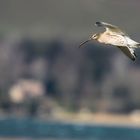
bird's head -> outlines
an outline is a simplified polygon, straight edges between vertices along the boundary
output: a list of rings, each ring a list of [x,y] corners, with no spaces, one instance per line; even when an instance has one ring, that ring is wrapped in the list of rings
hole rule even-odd
[[[95,40],[99,40],[98,39],[100,36],[100,34],[98,33],[94,34],[91,36],[91,39]]]
[[[89,38],[89,39],[83,42],[79,45],[79,49],[81,47],[86,43],[93,40],[99,40],[97,39],[101,36],[99,35],[101,34],[97,33],[95,34],[90,37]]]

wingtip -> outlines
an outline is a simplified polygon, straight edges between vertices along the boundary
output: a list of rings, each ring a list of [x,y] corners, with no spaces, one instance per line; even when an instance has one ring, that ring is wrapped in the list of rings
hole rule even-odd
[[[132,61],[135,61],[137,57],[136,53],[135,52],[133,53],[134,55],[132,59]]]
[[[102,25],[107,23],[101,21],[97,21],[95,24],[95,25],[101,27],[99,26],[104,26]]]
[[[95,24],[95,26],[101,26],[103,24],[99,21],[98,20]]]
[[[133,61],[135,61],[137,56],[136,55],[135,53],[134,56],[130,59]]]

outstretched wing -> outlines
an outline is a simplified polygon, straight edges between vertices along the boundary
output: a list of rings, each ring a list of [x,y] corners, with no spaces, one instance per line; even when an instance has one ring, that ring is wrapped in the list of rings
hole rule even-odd
[[[95,25],[99,27],[103,27],[107,30],[106,31],[112,32],[123,35],[126,35],[126,33],[125,33],[120,29],[116,26],[108,23],[102,22],[96,22]]]
[[[134,49],[123,46],[116,46],[120,49],[121,49],[122,52],[132,60],[135,61],[136,57],[136,55],[134,51]]]

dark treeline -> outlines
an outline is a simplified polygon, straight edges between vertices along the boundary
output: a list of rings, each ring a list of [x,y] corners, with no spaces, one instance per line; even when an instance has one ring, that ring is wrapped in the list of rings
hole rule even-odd
[[[1,110],[10,112],[22,108],[25,113],[50,112],[59,106],[61,108],[70,111],[78,111],[82,109],[87,109],[94,112],[103,111],[108,112],[127,113],[140,108],[139,100],[140,100],[139,88],[140,78],[140,61],[139,57],[135,62],[133,62],[117,49],[112,47],[101,46],[98,44],[90,43],[86,45],[86,47],[79,49],[77,45],[71,45],[71,42],[64,42],[61,40],[57,39],[49,41],[43,40],[36,41],[31,39],[19,39],[7,38],[5,39],[1,39],[0,50],[0,106]]]

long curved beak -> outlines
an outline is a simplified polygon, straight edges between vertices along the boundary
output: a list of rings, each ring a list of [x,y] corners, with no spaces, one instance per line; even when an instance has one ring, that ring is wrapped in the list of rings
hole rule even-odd
[[[80,49],[83,45],[92,40],[92,38],[89,38],[89,39],[83,42],[79,45],[79,47]]]

